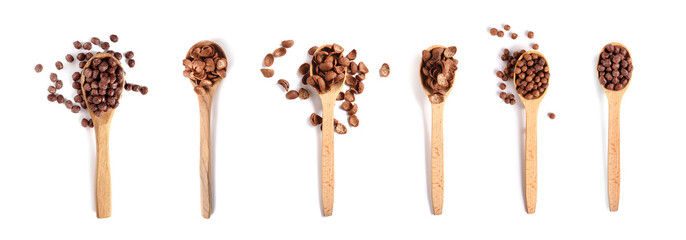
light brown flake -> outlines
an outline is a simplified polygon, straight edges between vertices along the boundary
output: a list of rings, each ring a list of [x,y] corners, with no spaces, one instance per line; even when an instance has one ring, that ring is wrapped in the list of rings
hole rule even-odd
[[[299,92],[294,90],[292,90],[286,93],[286,98],[290,100],[294,99],[299,97]]]
[[[274,73],[274,70],[272,69],[263,68],[262,70],[261,68],[261,71],[264,77],[269,78],[273,77]]]
[[[379,72],[381,77],[388,77],[390,73],[390,68],[388,64],[386,63],[384,63],[380,69]]]
[[[274,62],[274,55],[270,53],[266,55],[263,61],[263,64],[267,67],[271,67]]]
[[[363,62],[360,62],[358,65],[359,72],[366,74],[369,72],[368,68],[366,66]]]
[[[344,95],[344,99],[349,102],[354,102],[355,100],[355,96],[352,92],[351,90],[347,90]],[[348,108],[347,110],[349,110]]]
[[[293,46],[294,44],[294,40],[285,40],[281,42],[281,45],[286,48],[289,48]]]
[[[358,127],[359,125],[359,120],[357,116],[353,114],[354,115],[350,115],[348,119],[349,123],[352,127]]]
[[[345,124],[343,124],[339,122],[340,123],[335,124],[335,129],[334,129],[336,133],[341,134],[346,134],[347,132],[347,128],[343,125]]]
[[[282,47],[278,48],[273,52],[274,57],[280,57],[284,56],[287,52],[286,48]]]

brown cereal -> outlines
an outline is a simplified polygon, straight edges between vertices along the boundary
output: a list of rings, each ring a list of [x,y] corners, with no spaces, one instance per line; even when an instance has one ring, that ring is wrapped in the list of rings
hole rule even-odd
[[[358,65],[359,72],[364,73],[362,74],[367,74],[369,71],[365,64],[362,62],[361,61]]]
[[[308,73],[309,73],[310,68],[310,64],[308,63],[304,63],[299,67],[298,72],[299,74],[304,75]]]
[[[269,78],[273,77],[274,75],[274,70],[272,69],[268,69],[265,68],[261,69],[261,71],[264,77]]]
[[[544,94],[548,86],[550,75],[548,64],[542,55],[535,53],[524,53],[516,63],[514,72],[516,89],[518,94],[526,99],[536,99]]]
[[[345,134],[347,133],[347,129],[341,122],[335,124],[335,128],[334,129],[336,133],[341,134]]]
[[[390,68],[388,64],[386,63],[384,63],[380,69],[379,72],[380,72],[380,76],[383,77],[388,77],[390,73]]]
[[[426,91],[428,91],[430,95],[430,101],[433,103],[439,103],[443,102],[445,98],[445,94],[449,91],[453,84],[455,71],[457,70],[457,60],[452,57],[447,57],[444,53],[447,48],[441,47],[436,47],[429,50],[424,50],[422,54],[421,75],[423,85]]]
[[[611,43],[606,45],[600,55],[597,66],[598,78],[599,82],[605,89],[617,91],[625,88],[629,83],[632,77],[633,67],[632,59],[627,49],[621,45],[615,45]]]
[[[183,59],[182,63],[184,67],[183,75],[191,80],[195,84],[194,91],[199,95],[205,94],[214,83],[226,77],[226,73],[228,65],[228,61],[220,50],[215,48],[215,45],[206,45],[194,47],[190,50],[187,58]],[[125,57],[133,57],[133,52],[128,51],[125,55]],[[133,59],[129,59],[129,66],[134,61]]]
[[[286,48],[285,47],[281,47],[274,50],[273,55],[275,57],[280,57],[284,56],[287,52]]]
[[[321,117],[315,113],[312,113],[310,116],[310,123],[314,126],[316,126],[322,123],[322,117]]]
[[[351,90],[347,90],[344,95],[344,99],[349,102],[354,102],[355,100],[355,96],[352,92]],[[347,110],[349,110],[348,108]]]
[[[286,98],[290,100],[294,99],[299,97],[299,92],[294,90],[290,90],[290,91],[286,93]]]
[[[284,89],[284,90],[289,91],[289,83],[288,81],[284,79],[281,79],[277,81],[277,84],[281,85]]]
[[[353,105],[349,111],[348,109],[348,114],[351,115],[353,115],[357,113],[358,109],[358,104],[353,104]]]
[[[352,106],[352,103],[346,100],[347,101],[345,101],[341,104],[341,108],[346,111],[347,111],[351,110]]]
[[[294,40],[286,40],[282,41],[281,45],[286,48],[289,48],[293,46],[294,44]]]
[[[298,90],[299,96],[300,98],[304,100],[308,99],[310,95],[308,91],[304,88],[300,88],[299,92]]]
[[[271,67],[274,62],[274,55],[270,53],[266,55],[263,61],[263,64],[267,67]]]
[[[315,88],[318,93],[325,93],[329,91],[333,85],[343,81],[346,75],[346,66],[344,65],[345,61],[341,61],[342,54],[344,50],[340,45],[335,43],[323,47],[313,55],[311,62],[312,66],[312,76],[309,76],[305,83]]]
[[[319,47],[318,46],[314,46],[312,47],[308,50],[308,54],[311,55],[313,55]]]
[[[348,53],[346,57],[350,60],[355,60],[357,56],[357,52],[356,49],[354,49]]]
[[[350,115],[348,119],[349,123],[352,127],[358,127],[359,125],[359,120],[357,116],[353,114],[354,115]]]

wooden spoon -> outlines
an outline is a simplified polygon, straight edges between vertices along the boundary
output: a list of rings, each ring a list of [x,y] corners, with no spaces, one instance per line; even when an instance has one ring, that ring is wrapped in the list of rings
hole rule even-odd
[[[319,93],[322,105],[322,147],[321,170],[321,195],[322,211],[324,216],[332,216],[334,197],[334,140],[334,109],[337,95],[338,95],[342,88],[344,80],[342,80],[337,83],[332,84],[330,90],[325,93]],[[332,48],[332,45],[327,44],[319,47],[312,56],[315,56],[324,48]],[[310,65],[310,76],[313,76],[313,69],[315,66],[313,60]]]
[[[223,80],[220,76],[204,94],[198,95],[200,114],[200,169],[201,191],[201,212],[203,217],[207,219],[210,217],[212,208],[211,199],[211,188],[210,184],[211,178],[211,146],[210,141],[211,137],[210,124],[210,119],[211,107],[214,95],[222,80]],[[219,45],[210,41],[201,41],[192,46],[189,50],[186,56],[187,60],[189,58],[192,50],[197,47],[212,46],[218,54],[218,57],[222,58],[226,58],[225,53]],[[195,81],[191,80],[191,84],[195,87],[198,86]]]
[[[90,109],[90,103],[84,99],[85,101],[94,125],[95,130],[97,154],[95,187],[96,201],[96,214],[97,218],[107,218],[111,216],[111,179],[110,172],[109,149],[109,134],[111,122],[115,109],[109,109],[98,117]],[[98,53],[95,56],[88,60],[83,69],[88,69],[91,65],[93,59],[99,59],[112,58],[116,60],[111,54],[105,53]],[[82,70],[80,81],[83,87],[85,83],[85,75]],[[125,85],[125,80],[123,80],[119,88],[123,89]],[[83,96],[86,96],[86,92],[84,88],[82,88]],[[123,68],[120,62],[117,60],[118,67]],[[121,94],[117,97],[121,99]]]
[[[441,215],[442,213],[444,194],[444,173],[443,168],[444,164],[443,157],[443,117],[444,107],[447,97],[452,90],[452,86],[444,95],[444,101],[440,103],[431,103],[432,109],[431,155],[431,189],[433,213],[435,215]],[[423,66],[423,61],[421,61],[419,70],[420,80],[420,84],[429,98],[431,98],[431,89],[427,88],[423,83],[424,77],[421,70]],[[425,50],[430,52],[435,48],[445,48],[444,46],[438,45],[434,45]]]
[[[608,195],[610,211],[617,211],[619,202],[620,190],[620,107],[622,98],[628,87],[631,82],[631,78],[623,89],[617,91],[606,89],[604,85],[601,85],[607,97],[609,106],[608,137],[608,177],[607,181],[608,187]],[[611,45],[627,49],[627,54],[630,58],[630,53],[626,47],[620,43],[612,42]],[[602,54],[604,47],[600,53]],[[600,55],[598,61],[600,63]]]
[[[538,98],[528,100],[518,93],[518,94],[526,109],[526,136],[525,159],[525,193],[527,213],[531,214],[535,213],[537,197],[537,116],[540,103],[547,92],[547,88]],[[542,54],[536,51],[528,51],[521,55],[517,62],[521,61],[526,54],[535,54],[544,59],[549,66],[548,62]],[[518,86],[517,81],[517,75],[513,73],[514,77],[515,86]]]

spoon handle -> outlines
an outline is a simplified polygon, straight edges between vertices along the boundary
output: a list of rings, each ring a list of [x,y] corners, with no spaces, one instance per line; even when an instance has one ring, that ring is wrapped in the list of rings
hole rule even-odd
[[[109,150],[109,137],[110,123],[106,122],[101,124],[97,124],[95,127],[96,145],[97,151],[96,174],[95,184],[96,186],[96,213],[98,218],[107,218],[111,216],[111,180],[110,173]]]
[[[614,101],[610,101],[609,106],[608,140],[608,195],[610,211],[617,211],[618,209],[620,193],[620,106],[621,100],[616,100]]]
[[[322,100],[322,147],[321,170],[321,198],[323,214],[325,216],[331,216],[332,214],[334,198],[334,185],[335,181],[334,176],[334,123],[333,118],[335,102],[335,99],[328,97],[324,97]]]
[[[432,104],[432,122],[431,145],[431,189],[433,213],[435,215],[441,215],[443,206],[444,196],[444,172],[443,167],[444,163],[443,156],[443,121],[444,103]]]
[[[533,104],[526,107],[526,133],[525,166],[525,193],[527,213],[531,214],[535,213],[537,198],[537,119],[538,105]]]
[[[201,189],[201,212],[203,217],[207,219],[209,218],[212,210],[211,197],[211,188],[210,184],[211,178],[211,153],[210,116],[212,101],[212,97],[208,94],[198,95],[200,115],[200,179]]]

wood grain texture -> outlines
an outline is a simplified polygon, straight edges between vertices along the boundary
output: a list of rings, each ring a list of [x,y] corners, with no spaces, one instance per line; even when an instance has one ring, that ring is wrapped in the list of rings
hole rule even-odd
[[[210,184],[211,178],[211,130],[210,126],[211,120],[211,111],[213,96],[210,94],[204,94],[202,95],[198,95],[200,118],[200,162],[199,167],[200,171],[201,203],[201,214],[206,219],[210,217],[212,208],[211,197],[211,188]]]
[[[620,120],[620,112],[621,100],[623,92],[607,93],[609,108],[608,135],[608,146],[607,171],[608,177],[607,179],[609,207],[610,211],[617,211],[618,209],[620,193]]]
[[[204,218],[209,219],[212,211],[212,190],[211,183],[212,179],[211,170],[212,172],[211,163],[212,160],[211,155],[211,114],[213,97],[221,81],[222,80],[218,80],[207,90],[205,94],[199,95],[198,96],[200,123],[200,149],[199,166],[200,174],[201,214]]]
[[[334,185],[335,181],[334,170],[334,117],[335,97],[339,91],[329,91],[329,93],[323,94],[321,95],[322,107],[322,141],[321,174],[321,199],[323,215],[328,216],[332,215],[334,199]]]
[[[432,120],[431,143],[431,190],[433,215],[442,215],[444,196],[444,161],[443,154],[444,150],[443,139],[443,114],[445,102],[437,104],[432,104]]]
[[[536,212],[537,194],[537,123],[538,111],[540,100],[538,101],[529,101],[525,102],[526,114],[525,159],[525,196],[527,213],[532,214]]]
[[[111,116],[114,110],[112,109],[99,118],[93,118],[95,132],[97,153],[95,186],[96,200],[96,214],[97,218],[107,218],[111,216],[111,178],[110,171],[109,148],[109,135],[111,119]],[[104,116],[106,115],[110,115],[110,117]]]

